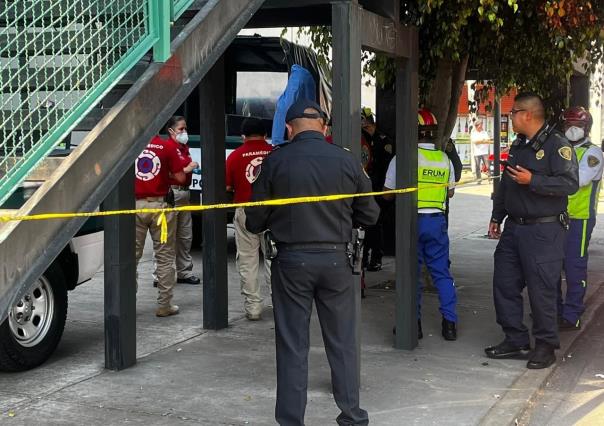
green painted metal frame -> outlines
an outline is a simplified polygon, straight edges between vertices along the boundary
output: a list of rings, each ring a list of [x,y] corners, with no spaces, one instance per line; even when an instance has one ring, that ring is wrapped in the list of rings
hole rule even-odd
[[[174,0],[172,3],[172,11],[171,18],[172,16],[172,21],[176,21],[182,14],[186,10],[193,4],[194,0]]]
[[[147,0],[147,34],[131,47],[102,79],[82,97],[75,107],[71,108],[47,133],[42,136],[39,142],[8,170],[5,175],[0,178],[0,204],[10,197],[11,193],[26,179],[28,175],[55,147],[59,142],[63,140],[94,107],[120,80],[126,73],[136,65],[149,50],[153,49],[154,62],[166,62],[171,55],[170,48],[170,24],[192,4],[193,0],[175,0],[171,2],[163,0]]]

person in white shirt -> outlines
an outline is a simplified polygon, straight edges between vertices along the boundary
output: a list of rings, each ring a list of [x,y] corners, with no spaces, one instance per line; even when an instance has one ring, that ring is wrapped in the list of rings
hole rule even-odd
[[[487,132],[483,128],[482,121],[476,119],[474,127],[471,132],[470,137],[474,159],[475,169],[475,176],[479,183],[482,181],[481,166],[481,162],[486,166],[487,172],[490,176],[489,148],[490,142],[490,138]]]

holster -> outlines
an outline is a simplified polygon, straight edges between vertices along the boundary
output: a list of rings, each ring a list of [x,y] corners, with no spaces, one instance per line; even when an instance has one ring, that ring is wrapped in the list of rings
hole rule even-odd
[[[570,227],[570,220],[569,215],[567,211],[563,211],[565,212],[560,213],[559,218],[560,223],[564,229],[568,231]]]
[[[354,275],[360,275],[362,272],[362,263],[364,246],[365,232],[364,228],[353,228],[351,242],[347,246],[347,252],[351,268]]]
[[[171,207],[175,207],[175,195],[172,188],[170,188],[168,192],[164,198],[164,201]]]
[[[270,230],[264,232],[263,236],[265,244],[265,257],[270,260],[272,260],[276,258],[278,254],[277,246],[275,241]]]

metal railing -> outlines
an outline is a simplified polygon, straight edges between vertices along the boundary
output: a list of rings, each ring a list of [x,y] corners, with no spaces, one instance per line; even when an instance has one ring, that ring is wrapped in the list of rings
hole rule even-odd
[[[193,1],[186,0],[0,0],[0,205],[27,176],[75,127],[143,56],[153,48],[154,60],[162,62],[170,57],[170,22],[176,19]]]

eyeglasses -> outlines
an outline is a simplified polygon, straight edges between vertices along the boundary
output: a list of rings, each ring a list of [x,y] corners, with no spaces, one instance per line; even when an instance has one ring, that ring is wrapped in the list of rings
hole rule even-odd
[[[525,109],[511,109],[510,114],[511,115],[513,116],[514,115],[519,112],[526,111],[528,110]]]

